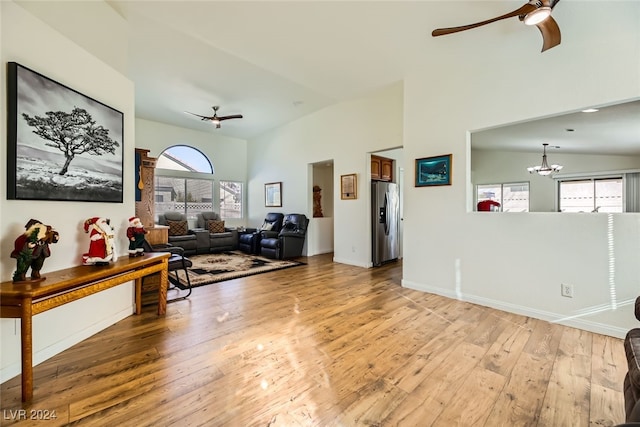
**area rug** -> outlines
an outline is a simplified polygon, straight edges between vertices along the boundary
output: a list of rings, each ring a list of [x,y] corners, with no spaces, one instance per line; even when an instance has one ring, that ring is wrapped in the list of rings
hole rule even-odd
[[[304,263],[291,260],[276,260],[254,255],[249,255],[239,251],[233,251],[214,254],[193,255],[187,257],[192,261],[193,265],[188,269],[190,282],[192,287],[196,287],[252,275],[303,265]],[[180,270],[179,274],[179,282],[175,282],[173,271],[170,275],[174,284],[183,289],[188,287],[184,273]]]

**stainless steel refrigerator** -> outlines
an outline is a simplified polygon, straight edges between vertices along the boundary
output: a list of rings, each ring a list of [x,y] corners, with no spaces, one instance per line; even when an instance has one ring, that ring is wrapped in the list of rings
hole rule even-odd
[[[388,182],[376,181],[372,181],[371,186],[372,216],[372,261],[374,266],[379,266],[386,262],[392,261],[397,259],[399,255],[399,241],[398,237],[399,229],[399,196],[397,184]]]

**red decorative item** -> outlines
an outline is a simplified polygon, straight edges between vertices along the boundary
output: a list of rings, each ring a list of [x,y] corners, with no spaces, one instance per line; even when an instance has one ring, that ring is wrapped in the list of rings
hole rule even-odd
[[[140,256],[144,255],[144,251],[145,235],[147,232],[144,227],[139,217],[130,217],[129,220],[129,226],[127,229],[127,237],[129,240],[129,245],[128,252],[130,257]]]
[[[105,265],[112,261],[117,261],[114,231],[110,224],[109,218],[94,217],[86,220],[84,224],[84,228],[85,232],[90,234],[90,242],[89,251],[83,255],[82,259],[83,265]]]

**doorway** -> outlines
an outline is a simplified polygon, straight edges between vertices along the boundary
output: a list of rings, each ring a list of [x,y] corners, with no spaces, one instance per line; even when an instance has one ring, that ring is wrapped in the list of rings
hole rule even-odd
[[[334,250],[334,201],[334,164],[333,159],[314,163],[309,165],[309,182],[311,185],[310,192],[311,196],[309,201],[310,205],[308,211],[312,213],[307,233],[307,256],[317,255],[327,253],[332,253]]]
[[[402,147],[397,148],[378,151],[370,153],[372,157],[371,166],[371,173],[372,181],[382,179],[396,184],[398,196],[398,204],[397,233],[395,238],[398,244],[397,259],[403,258],[403,222],[404,178],[404,152]],[[379,207],[374,207],[375,199],[373,185],[369,185],[370,197],[372,207],[369,215],[371,223],[371,256],[372,264],[375,264],[374,258],[375,248],[375,236],[374,225],[380,220],[379,215]],[[381,174],[377,175],[374,173],[376,157],[380,157],[393,160],[392,171],[390,175],[380,168]]]

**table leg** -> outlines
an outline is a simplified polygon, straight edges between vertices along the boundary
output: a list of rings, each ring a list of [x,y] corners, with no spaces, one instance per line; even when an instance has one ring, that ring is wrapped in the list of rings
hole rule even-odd
[[[160,281],[158,289],[158,315],[162,315],[166,314],[167,295],[168,283],[168,260],[163,261],[165,268],[160,271]]]
[[[136,307],[135,311],[136,315],[140,315],[141,314],[142,306],[142,284],[143,278],[137,278],[135,281],[135,301]]]
[[[25,298],[22,300],[21,315],[21,364],[22,376],[21,374],[22,384],[22,401],[27,402],[31,401],[33,396],[33,354],[32,331],[32,298]]]

